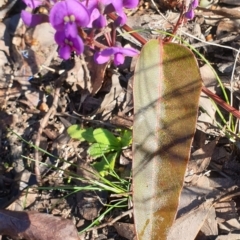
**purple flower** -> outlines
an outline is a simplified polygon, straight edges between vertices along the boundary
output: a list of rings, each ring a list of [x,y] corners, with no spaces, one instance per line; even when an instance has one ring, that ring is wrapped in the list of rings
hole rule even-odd
[[[199,4],[199,0],[192,0],[192,3],[191,4],[193,9],[197,8]]]
[[[84,45],[82,40],[78,35],[75,37],[74,38],[70,36],[68,37],[65,36],[65,32],[63,31],[57,31],[55,34],[55,40],[56,42],[59,46],[59,55],[61,58],[66,60],[70,58],[72,50],[73,51],[75,51],[78,55],[82,53],[84,49]]]
[[[25,24],[30,27],[34,27],[39,24],[44,22],[48,22],[49,20],[48,16],[44,14],[33,14],[24,10],[22,10],[21,15],[21,17],[24,23]]]
[[[136,50],[132,48],[114,47],[110,47],[98,52],[97,51],[94,55],[94,59],[98,64],[102,64],[107,62],[111,59],[112,55],[114,60],[114,65],[117,66],[124,63],[125,56],[131,56],[131,57],[136,55],[140,53]]]
[[[80,2],[77,0],[67,0],[65,1],[57,2],[53,7],[50,12],[49,18],[50,22],[54,28],[58,31],[65,31],[65,34],[68,38],[69,36],[73,38],[77,36],[78,35],[78,31],[77,27],[80,26],[80,27],[84,27],[88,25],[90,19],[88,11],[84,5]]]
[[[189,8],[187,12],[185,13],[185,17],[188,19],[192,20],[193,19],[195,14],[194,13],[194,9],[197,8],[198,4],[199,6],[199,1],[197,0],[192,0],[189,6]]]
[[[125,8],[124,7],[129,9],[137,7],[139,3],[139,0],[113,0],[110,5],[106,8],[106,12],[108,13],[110,12],[114,9],[118,16],[117,20],[115,22],[116,25],[120,25],[121,26],[125,24],[127,19],[126,13],[125,15],[123,8]]]
[[[107,24],[106,17],[105,19],[105,14],[111,13],[112,12],[116,12],[119,17],[118,18],[115,22],[117,25],[121,25],[125,24],[127,18],[126,15],[123,10],[123,7],[128,8],[134,8],[138,5],[139,1],[140,0],[89,0],[88,3],[87,7],[90,13],[90,22],[88,26],[89,27],[102,28],[106,26]],[[83,1],[83,4],[87,4],[87,0]]]
[[[90,0],[87,7],[89,11],[90,15],[90,21],[87,27],[92,28],[92,27],[97,28],[102,28],[106,26],[107,25],[107,21],[105,16],[104,15],[104,6],[97,0]],[[87,2],[85,1],[84,1],[85,3]]]
[[[87,5],[87,8],[90,14],[90,21],[87,27],[92,28],[92,27],[97,28],[102,28],[106,26],[107,25],[107,21],[105,15],[105,10],[106,6],[110,4],[112,2],[109,0],[86,0],[82,2],[85,5]]]
[[[24,3],[29,7],[33,9],[34,9],[39,6],[43,4],[44,3],[40,0],[23,0]]]

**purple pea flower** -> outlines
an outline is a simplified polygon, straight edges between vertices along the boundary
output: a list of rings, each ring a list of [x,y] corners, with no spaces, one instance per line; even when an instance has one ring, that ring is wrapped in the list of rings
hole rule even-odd
[[[21,17],[23,21],[27,26],[34,27],[39,24],[44,22],[48,22],[48,16],[43,14],[33,14],[24,10],[22,10],[21,15]],[[41,0],[23,0],[23,1],[29,8],[34,9],[43,4],[43,1]]]
[[[139,0],[113,0],[110,5],[106,8],[106,12],[108,13],[110,12],[114,9],[115,12],[117,13],[118,17],[115,22],[115,23],[118,27],[119,25],[121,26],[125,24],[127,19],[127,17],[125,13],[124,12],[123,8],[126,8],[131,9],[137,7],[139,3]]]
[[[194,13],[194,9],[198,7],[199,3],[199,1],[197,0],[191,0],[191,3],[190,3],[188,11],[185,13],[185,17],[188,19],[192,20],[193,19],[195,14]]]
[[[94,59],[96,63],[101,64],[108,62],[113,56],[114,61],[114,65],[117,66],[124,63],[125,56],[130,56],[132,57],[140,53],[136,50],[130,47],[131,48],[115,47],[111,47],[104,49],[102,51],[94,53]]]
[[[33,9],[34,9],[43,4],[41,0],[23,0],[24,3],[29,7]]]
[[[106,14],[105,9],[110,5],[112,1],[110,0],[84,0],[82,3],[85,5],[87,5],[87,9],[89,10],[90,16],[90,21],[87,27],[92,28],[92,27],[97,28],[102,28],[106,26],[107,25],[107,21],[105,15]],[[108,13],[115,11],[113,10],[115,9],[111,9]]]
[[[78,31],[77,26],[83,27],[87,26],[90,20],[89,14],[87,9],[86,8],[82,3],[77,0],[67,0],[65,1],[57,2],[53,7],[50,12],[49,16],[49,20],[53,27],[58,31],[65,31],[65,35],[68,37],[72,37],[73,38],[77,36],[78,35]]]
[[[39,24],[44,22],[48,22],[49,20],[48,16],[44,14],[33,14],[24,10],[22,10],[21,15],[22,21],[23,19],[24,24],[30,27],[34,27]]]
[[[97,28],[102,28],[106,26],[107,25],[107,21],[105,16],[104,15],[105,6],[106,0],[90,0],[87,2],[86,0],[82,2],[85,5],[87,5],[87,8],[89,12],[90,16],[90,21],[87,27],[92,28],[92,27]]]
[[[55,40],[56,42],[59,46],[59,55],[61,58],[66,60],[70,58],[72,50],[73,51],[75,51],[78,55],[82,53],[83,53],[84,47],[83,41],[82,40],[78,35],[75,37],[74,38],[70,36],[68,37],[65,36],[65,32],[63,31],[57,31],[55,34]]]
[[[90,15],[90,22],[88,26],[89,27],[102,28],[106,26],[107,24],[106,17],[105,19],[105,14],[111,13],[112,12],[116,12],[119,17],[118,18],[115,22],[116,25],[121,25],[125,24],[127,18],[126,15],[123,10],[123,7],[128,8],[134,8],[138,5],[139,1],[140,0],[89,0],[88,3],[87,8],[89,9]],[[86,0],[82,3],[86,5],[87,1]]]

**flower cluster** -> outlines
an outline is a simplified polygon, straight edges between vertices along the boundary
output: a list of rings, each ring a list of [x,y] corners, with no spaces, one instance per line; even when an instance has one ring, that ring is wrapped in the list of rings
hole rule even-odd
[[[33,27],[40,23],[49,21],[56,31],[54,38],[59,47],[59,56],[65,60],[69,59],[73,51],[78,55],[84,52],[84,43],[82,39],[79,35],[79,30],[84,27],[96,29],[100,29],[107,26],[106,14],[116,12],[117,16],[118,16],[114,23],[116,27],[125,24],[127,18],[123,8],[136,8],[140,0],[82,0],[84,1],[76,0],[64,0],[60,1],[52,0],[46,0],[45,4],[42,0],[23,0],[28,7],[34,9],[44,4],[49,10],[49,16],[45,14],[33,14],[27,11],[22,11],[21,16],[25,24],[31,27]],[[116,65],[122,64],[124,60],[124,56],[133,56],[139,53],[138,51],[132,48],[124,48],[120,46],[110,46],[95,54],[95,61],[100,64],[108,61],[113,56],[115,66]]]
[[[194,17],[194,9],[198,7],[199,3],[199,0],[191,0],[188,11],[185,13],[185,17],[188,19],[192,20]]]

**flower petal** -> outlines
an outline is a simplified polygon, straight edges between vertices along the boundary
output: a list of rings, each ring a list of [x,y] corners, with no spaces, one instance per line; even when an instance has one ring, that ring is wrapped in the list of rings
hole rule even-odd
[[[94,21],[100,17],[100,13],[98,9],[96,7],[95,9],[91,10],[93,11],[89,10],[90,14],[91,12],[90,17],[90,21],[88,25],[87,26],[88,28],[92,28],[94,26],[92,25]]]
[[[67,22],[69,23],[65,24],[65,33],[66,37],[73,37],[73,38],[77,36],[78,34],[77,26],[75,22]]]
[[[122,9],[123,7],[122,0],[113,0],[111,3],[117,13],[120,12],[124,11]]]
[[[193,9],[197,8],[199,4],[199,1],[197,0],[192,0],[192,1],[191,5]]]
[[[84,49],[84,44],[82,40],[78,35],[76,38],[71,39],[72,43],[73,43],[73,47],[76,52],[78,55],[83,53]]]
[[[102,55],[102,52],[96,52],[94,55],[94,61],[99,64],[102,64],[108,62],[110,59],[111,55]]]
[[[44,14],[33,14],[24,10],[22,10],[21,15],[21,17],[24,23],[25,24],[30,27],[34,27],[39,24],[44,22],[48,22],[48,16]]]
[[[185,17],[191,20],[193,19],[195,14],[194,15],[194,11],[195,10],[191,9],[189,11],[185,13]]]
[[[34,9],[39,6],[43,4],[43,2],[39,0],[23,0],[24,3],[29,7],[33,9]]]
[[[131,57],[135,56],[139,54],[139,51],[133,48],[121,48],[121,53],[125,55],[126,56],[131,56]]]
[[[108,47],[110,48],[106,48],[104,49],[100,52],[102,56],[110,56],[118,52],[118,48],[114,47]]]
[[[83,2],[82,0],[82,4],[89,10],[90,14],[93,10],[94,9],[98,7],[98,0],[87,0],[89,1],[84,0]]]
[[[123,5],[125,8],[129,8],[129,9],[137,7],[139,3],[139,0],[123,0]]]
[[[70,58],[71,54],[71,49],[69,45],[63,45],[65,46],[61,46],[59,49],[59,55],[62,59],[67,60]]]
[[[111,4],[113,1],[111,0],[101,0],[101,3],[106,6],[107,5]],[[122,0],[118,0],[120,1]]]
[[[118,53],[114,55],[114,65],[117,66],[124,63],[124,59],[125,59],[124,55],[122,53]]]
[[[98,29],[103,28],[107,25],[107,21],[105,17],[106,16],[100,15],[99,15],[99,17],[92,22],[92,26],[95,28],[100,28]]]
[[[65,44],[65,38],[66,40],[65,32],[63,31],[57,31],[54,36],[54,38],[57,44],[61,46]]]
[[[80,2],[76,0],[68,0],[64,2],[66,4],[66,8],[68,13],[68,15],[74,15],[77,23],[78,25],[83,27],[87,26],[90,20],[89,12],[88,11],[86,7]]]
[[[123,26],[126,22],[127,21],[127,17],[125,13],[123,12],[121,13],[120,13],[118,17],[115,21],[116,26]]]
[[[68,15],[66,6],[65,2],[57,2],[52,8],[49,15],[49,20],[53,27],[58,31],[63,31],[64,29],[64,18],[67,14]]]

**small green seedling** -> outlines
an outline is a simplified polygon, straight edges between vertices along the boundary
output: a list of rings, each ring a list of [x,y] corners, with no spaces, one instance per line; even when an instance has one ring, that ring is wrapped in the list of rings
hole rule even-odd
[[[94,159],[101,158],[100,162],[94,162],[93,166],[99,173],[103,177],[107,175],[114,170],[116,160],[120,154],[122,149],[128,147],[132,142],[132,134],[130,130],[125,130],[117,129],[119,136],[117,137],[111,132],[109,130],[102,128],[92,129],[94,128],[82,128],[78,125],[71,125],[67,131],[71,138],[76,139],[80,141],[86,141],[91,144],[88,150],[89,155]]]

